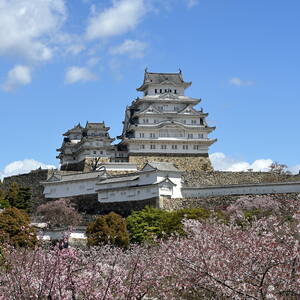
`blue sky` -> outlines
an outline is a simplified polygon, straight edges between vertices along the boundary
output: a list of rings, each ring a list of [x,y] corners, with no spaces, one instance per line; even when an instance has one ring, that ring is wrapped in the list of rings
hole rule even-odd
[[[61,145],[63,132],[78,123],[105,121],[111,128],[110,134],[114,137],[120,134],[125,106],[140,94],[135,90],[142,81],[145,67],[154,72],[176,72],[181,67],[186,81],[193,81],[193,85],[187,90],[187,95],[204,99],[199,106],[209,113],[209,124],[218,127],[212,136],[218,138],[218,142],[211,148],[212,159],[216,169],[235,170],[251,168],[264,170],[271,161],[285,163],[295,172],[300,169],[299,115],[300,107],[299,97],[300,91],[300,2],[296,0],[283,1],[259,0],[244,1],[238,0],[84,0],[0,0],[0,66],[1,141],[0,176],[27,171],[40,165],[58,165],[55,149]]]

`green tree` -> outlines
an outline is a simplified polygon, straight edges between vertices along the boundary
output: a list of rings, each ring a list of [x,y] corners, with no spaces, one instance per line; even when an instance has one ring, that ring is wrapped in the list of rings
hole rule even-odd
[[[153,241],[154,238],[167,238],[174,234],[182,235],[186,234],[183,228],[183,224],[182,223],[183,219],[191,219],[204,220],[210,217],[210,211],[203,208],[183,209],[171,212],[165,211],[155,208],[147,207],[140,211],[133,212],[126,220],[131,242],[134,243],[141,243],[147,241]]]
[[[29,216],[24,212],[16,208],[12,207],[13,208],[8,208],[3,211],[0,215],[0,231],[2,239],[2,243],[7,242],[12,245],[16,247],[32,247],[37,244],[37,239],[36,234],[34,228],[29,226],[30,222]]]
[[[6,199],[6,195],[4,191],[5,190],[0,189],[0,209],[2,209],[10,207],[9,201]]]
[[[10,186],[7,192],[6,196],[6,200],[9,202],[10,206],[18,208],[26,211],[29,212],[31,207],[31,193],[30,188],[26,187],[21,187],[15,182],[13,182]]]
[[[109,244],[124,248],[127,248],[129,243],[129,237],[128,233],[126,229],[126,224],[125,220],[119,215],[111,211],[108,215],[100,216],[93,222],[89,224],[86,231],[88,244],[90,246],[95,246],[105,244]]]

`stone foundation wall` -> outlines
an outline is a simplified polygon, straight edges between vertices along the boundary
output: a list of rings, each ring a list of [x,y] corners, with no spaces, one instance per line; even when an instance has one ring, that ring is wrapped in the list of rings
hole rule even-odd
[[[96,215],[103,215],[112,212],[118,213],[124,217],[126,217],[134,211],[142,210],[144,207],[148,206],[155,207],[159,207],[159,201],[157,198],[153,198],[144,200],[136,201],[129,201],[109,203],[99,203],[97,197],[97,193],[92,195],[81,196],[69,197],[69,198],[79,212],[83,214],[85,220],[89,222],[94,219]],[[58,199],[48,199],[48,201],[53,201]]]
[[[195,170],[190,170],[183,174],[184,185],[187,187],[208,186],[218,185],[241,184],[271,183],[278,182],[289,182],[300,181],[300,175],[282,175],[270,172],[228,172],[218,171],[206,172]]]
[[[165,198],[161,200],[162,209],[169,210],[169,211],[176,210],[184,208],[194,208],[201,207],[209,209],[223,209],[235,202],[240,198],[246,195],[241,196],[235,196],[229,195],[227,196],[223,196],[203,198],[178,199],[171,199]],[[256,195],[248,195],[246,196],[254,199],[260,197],[269,197],[275,200],[280,200],[299,199],[300,202],[300,193],[291,193],[289,194],[278,194]]]
[[[169,155],[159,156],[161,155],[154,156],[156,155],[153,155],[149,156],[129,156],[129,162],[132,163],[136,163],[139,169],[143,167],[145,163],[150,162],[168,162],[172,163],[179,169],[183,171],[192,172],[193,170],[197,170],[198,172],[209,171],[213,171],[213,170],[209,157],[204,157],[199,156],[191,157],[181,156]]]

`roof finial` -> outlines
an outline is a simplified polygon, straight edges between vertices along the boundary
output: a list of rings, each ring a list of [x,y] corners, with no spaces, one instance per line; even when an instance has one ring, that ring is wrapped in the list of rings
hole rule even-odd
[[[145,68],[145,73],[149,72],[148,71],[148,67]]]
[[[182,71],[179,67],[179,74],[182,74]]]

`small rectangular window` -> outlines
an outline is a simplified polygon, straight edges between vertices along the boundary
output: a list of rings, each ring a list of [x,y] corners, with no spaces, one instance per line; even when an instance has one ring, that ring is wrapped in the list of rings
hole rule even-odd
[[[193,138],[193,134],[188,134],[188,138]]]
[[[155,94],[157,94],[157,89],[155,89]]]
[[[166,148],[167,150],[167,145],[161,145],[161,149],[165,150]]]
[[[150,149],[156,149],[156,146],[154,145],[150,145]]]
[[[175,149],[173,150],[177,149],[177,145],[172,145],[172,149]]]
[[[162,93],[162,89],[160,89],[160,93]]]
[[[140,145],[140,149],[145,149],[145,145]]]
[[[174,93],[177,94],[177,90],[175,88]]]

